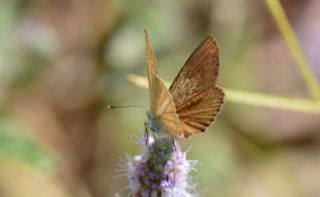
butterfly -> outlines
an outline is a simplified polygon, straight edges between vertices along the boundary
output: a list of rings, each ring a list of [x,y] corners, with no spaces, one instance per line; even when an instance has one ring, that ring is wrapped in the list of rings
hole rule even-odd
[[[149,40],[148,30],[144,29],[146,53],[148,82],[150,97],[150,103],[145,122],[146,131],[150,130],[154,133],[163,133],[176,139],[184,139],[192,135],[204,132],[209,125],[214,121],[224,102],[224,93],[222,89],[216,86],[217,79],[219,71],[219,46],[212,36],[208,36],[195,50],[185,63],[169,89],[165,85],[161,79],[158,72],[156,59]]]

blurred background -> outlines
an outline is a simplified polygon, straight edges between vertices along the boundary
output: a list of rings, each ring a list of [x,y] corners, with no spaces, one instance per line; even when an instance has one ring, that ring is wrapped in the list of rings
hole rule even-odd
[[[107,104],[118,105],[138,104],[148,107],[148,91],[134,85],[127,80],[127,74],[146,75],[143,27],[148,27],[151,41],[157,57],[160,74],[164,80],[172,81],[190,54],[207,35],[212,34],[219,42],[221,50],[221,66],[218,84],[222,87],[304,98],[309,97],[306,86],[285,43],[263,1],[247,0],[230,1],[220,0],[177,1],[165,0],[91,0],[1,0],[0,5],[0,197],[101,197],[112,196],[128,184],[126,178],[113,179],[119,158],[126,153],[133,155],[141,150],[129,136],[133,135],[140,136],[144,130],[145,109],[128,109],[106,110]],[[222,111],[216,122],[206,133],[181,142],[185,150],[192,145],[187,157],[201,162],[193,176],[200,194],[204,196],[235,197],[270,197],[320,196],[320,123],[320,117],[315,115],[242,105],[226,102]],[[281,0],[282,4],[301,42],[304,51],[316,75],[320,78],[320,2],[316,0]]]

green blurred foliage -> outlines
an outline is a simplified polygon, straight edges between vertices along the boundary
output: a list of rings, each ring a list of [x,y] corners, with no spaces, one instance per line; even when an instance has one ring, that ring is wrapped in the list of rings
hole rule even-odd
[[[31,165],[44,170],[45,171],[53,171],[54,167],[54,162],[47,152],[44,151],[42,147],[38,143],[26,136],[26,132],[24,127],[18,126],[19,124],[7,118],[0,117],[0,161],[5,162],[5,161],[16,160],[21,162],[28,163]]]

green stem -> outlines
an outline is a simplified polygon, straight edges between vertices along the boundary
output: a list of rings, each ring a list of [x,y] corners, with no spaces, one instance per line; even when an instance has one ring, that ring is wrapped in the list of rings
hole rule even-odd
[[[258,93],[243,91],[231,89],[223,88],[226,94],[226,101],[241,104],[254,106],[265,107],[287,110],[296,111],[307,113],[316,114],[320,115],[320,102],[315,101],[307,99],[295,98],[266,94],[262,93]],[[148,88],[148,83],[147,78],[131,74],[128,76],[128,80],[138,86],[144,88]]]
[[[277,0],[265,0],[268,8],[275,20],[280,31],[286,42],[291,53],[297,64],[296,64],[306,83],[308,87],[310,94],[316,99],[320,100],[320,91],[319,84],[318,80],[316,76],[312,71],[311,67],[308,63],[307,60],[302,51],[298,40],[291,26],[279,1]]]

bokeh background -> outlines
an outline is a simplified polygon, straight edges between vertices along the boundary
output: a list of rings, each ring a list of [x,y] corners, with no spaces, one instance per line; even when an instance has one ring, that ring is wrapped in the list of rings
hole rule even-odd
[[[117,105],[138,104],[148,107],[148,91],[134,85],[127,80],[127,74],[146,75],[143,28],[148,28],[158,62],[161,78],[171,82],[192,51],[209,34],[213,34],[219,42],[221,50],[221,67],[219,82],[220,87],[262,92],[293,97],[308,98],[307,88],[279,31],[264,1],[246,0],[229,1],[221,0],[174,1],[170,0],[77,0],[1,0],[0,5],[0,197],[101,197],[112,196],[128,184],[126,178],[115,178],[118,160],[127,153],[133,155],[141,150],[129,136],[141,136],[144,130],[143,123],[146,111],[138,108],[106,110],[108,104]],[[281,197],[320,196],[320,117],[315,115],[236,104],[227,101],[215,124],[203,134],[181,142],[185,150],[190,146],[188,158],[201,161],[192,177],[198,184],[198,192],[204,196],[235,197],[241,196],[252,197]],[[281,2],[315,74],[320,78],[320,2],[316,0],[282,0]]]

